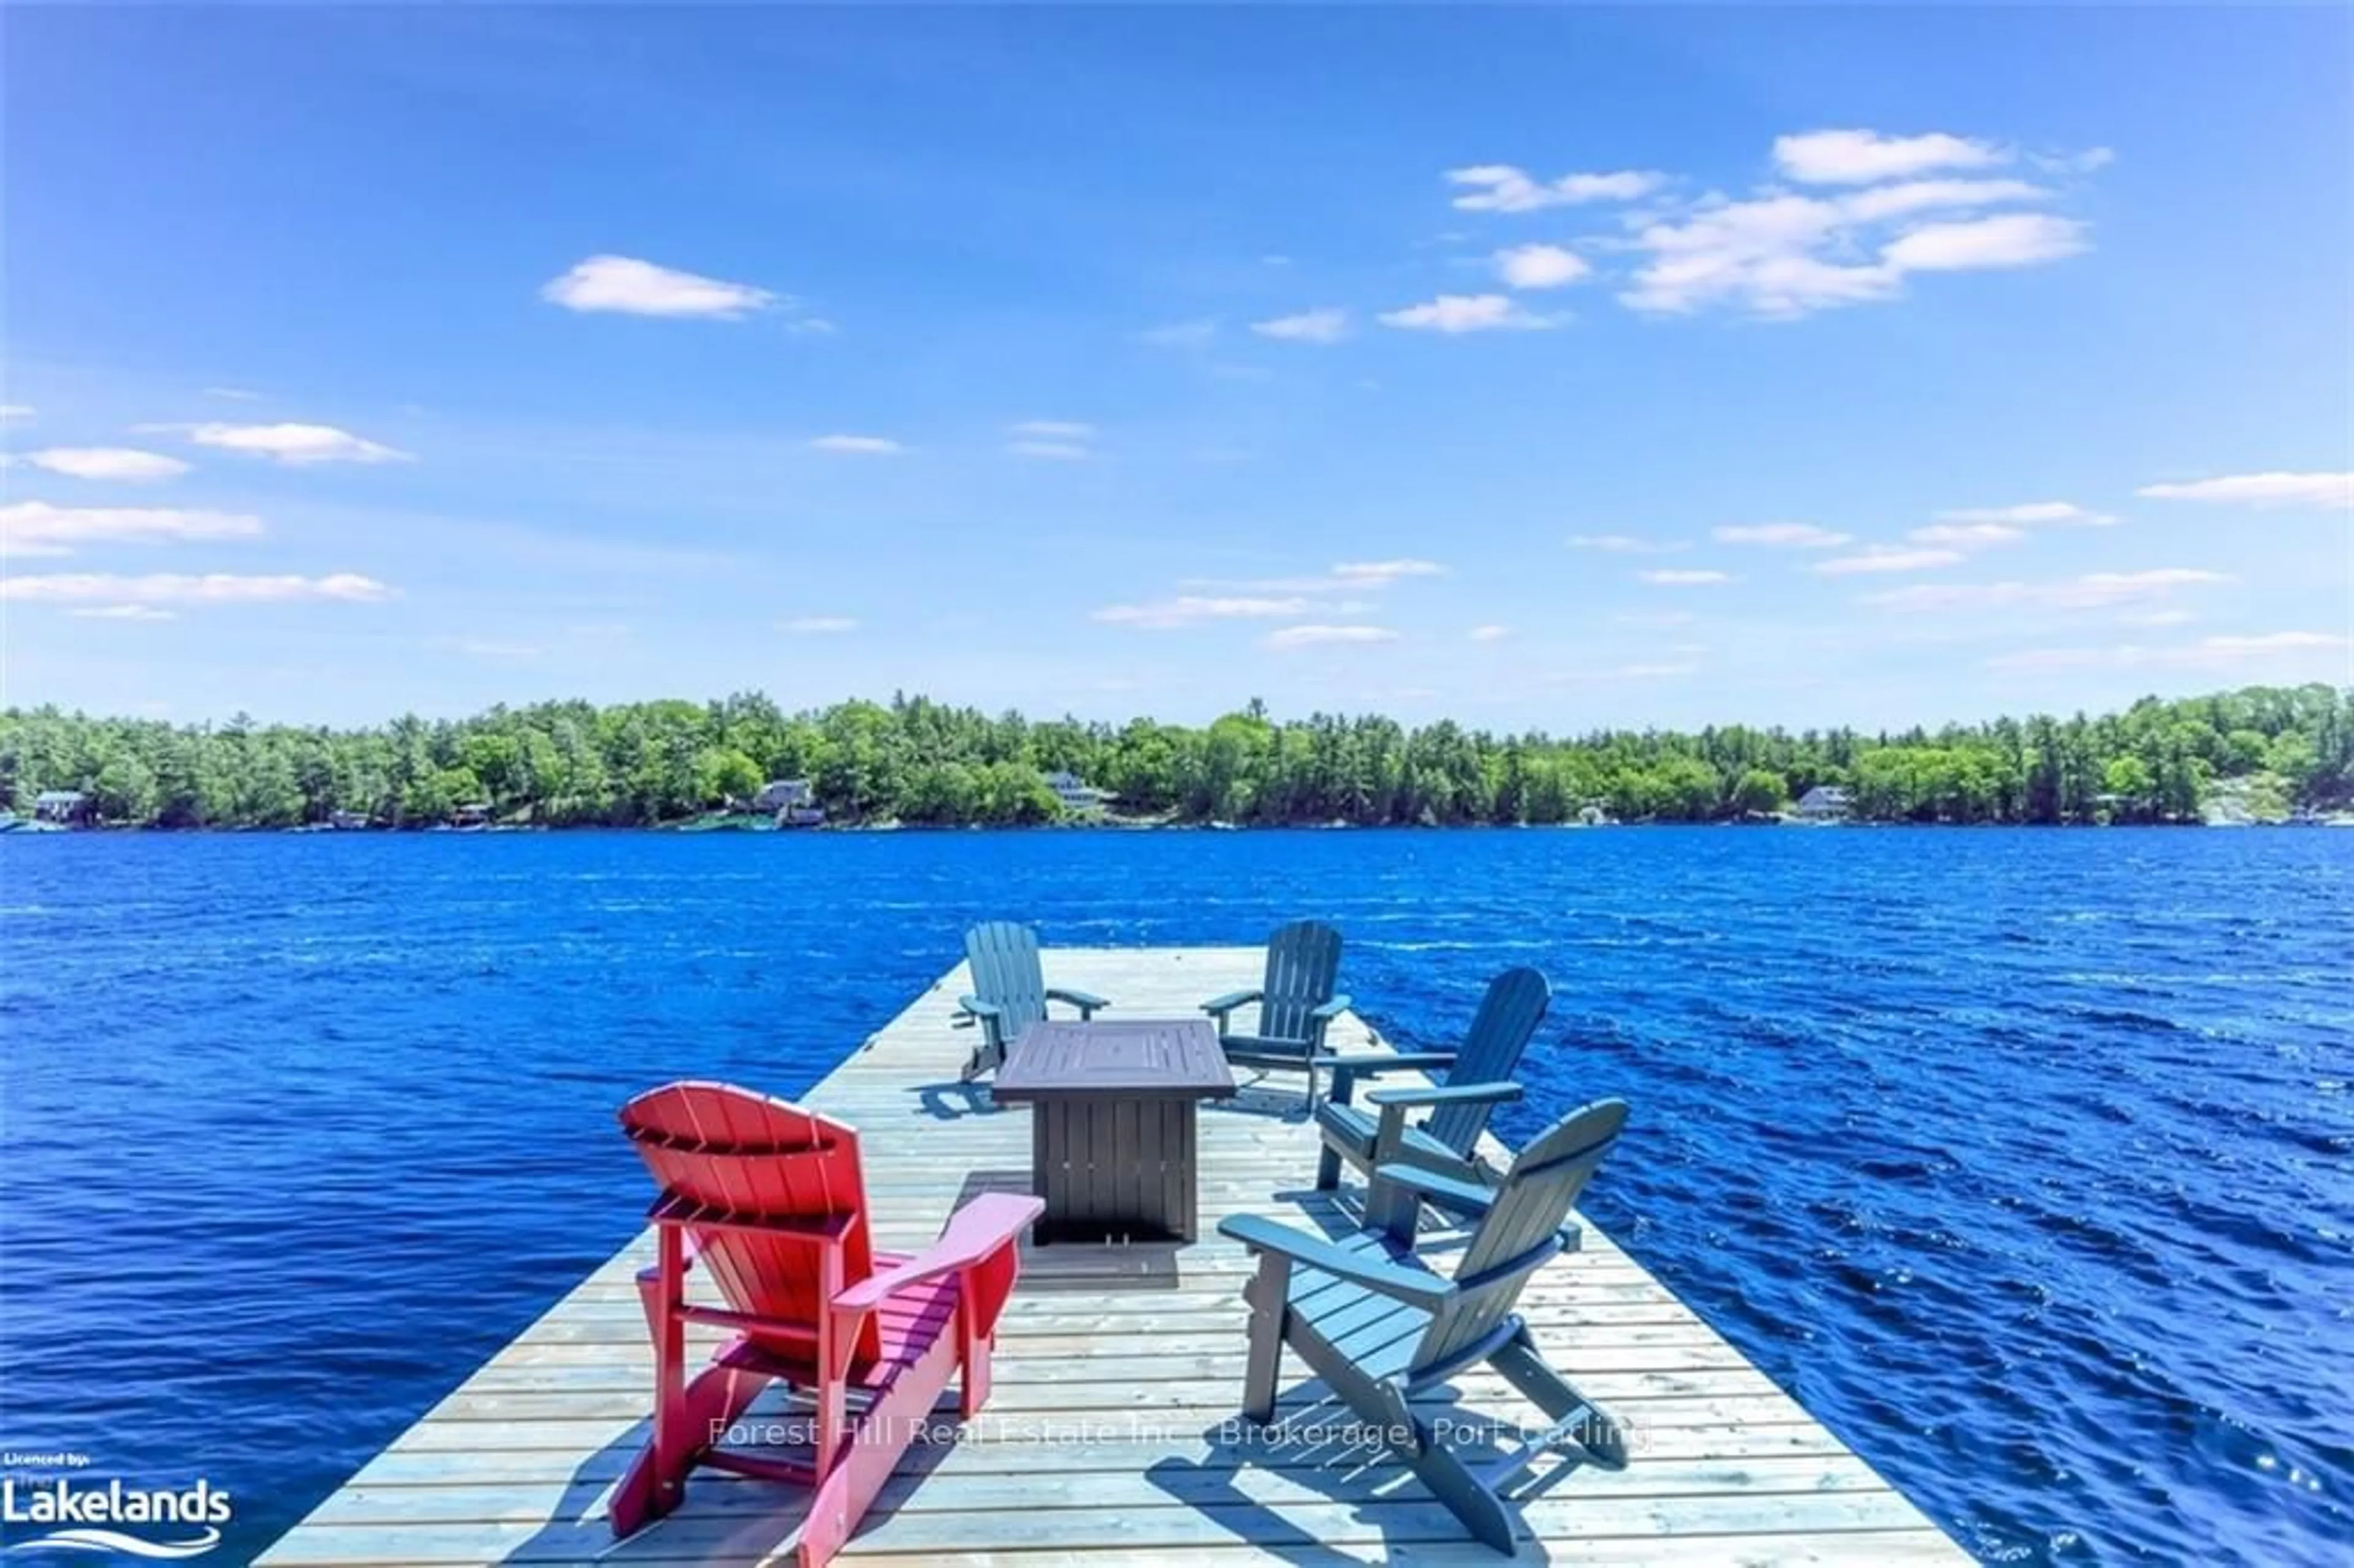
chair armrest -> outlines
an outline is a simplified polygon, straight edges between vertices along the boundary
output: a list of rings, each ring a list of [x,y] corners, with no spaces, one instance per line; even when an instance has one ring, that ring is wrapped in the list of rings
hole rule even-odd
[[[1497,1194],[1496,1191],[1404,1163],[1394,1162],[1380,1165],[1372,1173],[1372,1181],[1405,1187],[1448,1206],[1461,1207],[1482,1216],[1493,1206]]]
[[[1261,1000],[1265,994],[1262,989],[1250,989],[1228,993],[1203,1003],[1200,1010],[1206,1013],[1221,1016],[1250,1002]]]
[[[1367,1104],[1383,1107],[1416,1107],[1461,1104],[1499,1104],[1518,1101],[1524,1092],[1519,1084],[1497,1083],[1375,1090],[1367,1096]]]
[[[1339,1104],[1349,1104],[1357,1078],[1377,1076],[1383,1073],[1417,1069],[1425,1070],[1450,1066],[1456,1058],[1453,1052],[1388,1052],[1331,1056],[1324,1064],[1332,1075],[1331,1098]]]
[[[1308,1060],[1306,1065],[1308,1079],[1308,1103],[1312,1112],[1317,1101],[1317,1074],[1320,1065],[1330,1060],[1325,1043],[1330,1022],[1352,1006],[1352,997],[1344,993],[1337,994],[1310,1011],[1308,1015]]]
[[[994,1020],[1001,1018],[1003,1011],[999,1004],[985,1001],[974,995],[965,995],[959,998],[959,1007],[960,1012],[972,1017]]]
[[[1365,1287],[1389,1298],[1434,1310],[1454,1294],[1454,1285],[1426,1271],[1350,1252],[1315,1236],[1255,1214],[1222,1219],[1219,1233],[1245,1245],[1253,1254],[1274,1252],[1300,1264]]]
[[[1049,988],[1044,994],[1049,1000],[1059,1001],[1078,1008],[1085,1013],[1110,1006],[1108,1000],[1086,991],[1062,988]]]
[[[928,1249],[843,1290],[831,1305],[848,1312],[865,1312],[878,1306],[888,1297],[915,1285],[979,1264],[999,1250],[1017,1243],[1021,1232],[1043,1212],[1044,1202],[1034,1197],[1005,1193],[985,1193],[964,1205],[954,1214]]]
[[[682,1223],[677,1225],[680,1246],[680,1273],[682,1281],[693,1271],[699,1258],[701,1250],[695,1233]],[[642,1287],[657,1282],[661,1276],[661,1266],[659,1261],[637,1270],[636,1278]]]

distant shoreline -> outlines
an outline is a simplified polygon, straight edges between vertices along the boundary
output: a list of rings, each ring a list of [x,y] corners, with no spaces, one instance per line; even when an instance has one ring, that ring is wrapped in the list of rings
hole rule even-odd
[[[288,836],[435,838],[451,836],[621,835],[943,836],[967,833],[1059,834],[1359,832],[1437,834],[1622,830],[1936,830],[1940,831],[2272,828],[2354,827],[2354,811],[2268,821],[2134,821],[2086,822],[1887,821],[1862,819],[1843,821],[1649,820],[1596,823],[1237,823],[1130,821],[1027,823],[848,823],[795,828],[730,825],[698,826],[692,821],[635,825],[506,823],[464,828],[390,825],[342,829],[326,826],[90,824],[64,829],[24,824],[0,829],[0,838],[52,835],[200,837]]]
[[[2354,810],[2354,692],[2315,684],[2142,702],[2101,717],[2038,715],[1891,734],[1747,727],[1495,733],[1442,719],[1412,727],[1376,715],[1273,718],[1257,701],[1198,727],[1138,717],[1124,725],[984,714],[904,694],[790,714],[758,692],[711,702],[546,703],[441,722],[406,718],[340,730],[235,722],[219,727],[21,709],[0,710],[0,808],[48,827],[125,823],[179,831],[200,828],[466,831],[575,826],[688,832],[1090,825],[1114,831],[1791,822],[1954,824],[2253,823]]]

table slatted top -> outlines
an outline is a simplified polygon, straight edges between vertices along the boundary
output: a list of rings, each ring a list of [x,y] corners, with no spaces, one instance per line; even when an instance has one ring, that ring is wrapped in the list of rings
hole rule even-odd
[[[1002,1104],[1087,1097],[1126,1098],[1230,1098],[1237,1088],[1214,1031],[1206,1019],[1077,1022],[1054,1019],[1033,1024],[1019,1037],[993,1085],[993,1097]]]

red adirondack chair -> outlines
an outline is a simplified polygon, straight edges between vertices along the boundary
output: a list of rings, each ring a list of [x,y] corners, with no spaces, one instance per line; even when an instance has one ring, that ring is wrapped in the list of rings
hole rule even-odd
[[[625,1476],[609,1508],[616,1535],[626,1536],[679,1506],[688,1472],[699,1464],[815,1489],[797,1547],[801,1568],[818,1568],[846,1541],[955,1373],[967,1418],[987,1399],[993,1330],[1018,1274],[1018,1236],[1044,1207],[1029,1195],[984,1194],[959,1209],[928,1250],[910,1257],[873,1249],[855,1131],[784,1102],[717,1083],[680,1082],[638,1096],[620,1110],[622,1126],[663,1190],[649,1215],[657,1230],[659,1262],[638,1277],[656,1355],[653,1439]],[[718,1441],[772,1382],[782,1381],[815,1398],[810,1459],[727,1448]],[[691,1323],[734,1330],[710,1365],[688,1381],[684,1330]],[[727,1306],[693,1306],[684,1299],[688,1272],[698,1264]]]

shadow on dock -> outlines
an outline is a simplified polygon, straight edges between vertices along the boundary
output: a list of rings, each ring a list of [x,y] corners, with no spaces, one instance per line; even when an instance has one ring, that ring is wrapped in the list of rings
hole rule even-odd
[[[1202,1457],[1164,1458],[1146,1467],[1146,1479],[1173,1502],[1197,1511],[1262,1552],[1301,1568],[1364,1563],[1368,1541],[1335,1547],[1285,1511],[1297,1511],[1300,1489],[1318,1494],[1376,1532],[1384,1562],[1458,1561],[1544,1563],[1553,1559],[1541,1542],[1523,1536],[1511,1558],[1475,1543],[1447,1542],[1433,1515],[1438,1506],[1388,1453],[1351,1435],[1362,1425],[1353,1413],[1317,1381],[1286,1390],[1284,1414],[1262,1429],[1225,1421],[1201,1432]],[[1451,1440],[1473,1465],[1500,1462],[1521,1439],[1522,1429],[1508,1422],[1482,1420],[1462,1412],[1451,1393],[1416,1401],[1416,1414],[1450,1425]],[[1515,1504],[1551,1490],[1586,1462],[1575,1453],[1562,1454],[1507,1496]],[[1248,1477],[1280,1471],[1285,1507],[1255,1496]],[[1467,1442],[1469,1431],[1486,1434]]]

